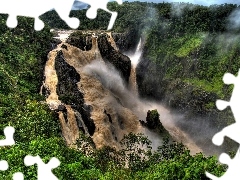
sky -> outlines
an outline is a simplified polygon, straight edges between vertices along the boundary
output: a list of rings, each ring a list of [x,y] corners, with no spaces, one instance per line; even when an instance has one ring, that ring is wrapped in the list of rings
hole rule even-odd
[[[215,4],[223,4],[225,3],[236,4],[240,5],[240,1],[238,0],[139,0],[137,1],[146,2],[152,2],[159,3],[164,1],[165,2],[186,2],[186,3],[188,2],[194,4],[198,4],[202,5],[207,6]],[[81,2],[76,0],[74,3],[73,8],[74,9],[82,9],[87,7],[87,5]],[[133,0],[128,0],[128,2],[131,2],[135,0]],[[111,0],[109,1],[114,1],[112,0]],[[127,1],[125,0],[124,0],[122,1]]]

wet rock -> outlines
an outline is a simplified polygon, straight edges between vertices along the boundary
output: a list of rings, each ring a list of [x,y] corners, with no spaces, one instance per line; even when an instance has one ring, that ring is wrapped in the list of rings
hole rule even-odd
[[[66,107],[65,106],[61,104],[60,106],[59,104],[57,111],[66,111]]]
[[[65,49],[68,50],[66,44],[65,46],[64,44],[60,47]]]
[[[50,90],[44,86],[42,86],[41,93],[43,95],[46,97],[48,97],[50,94]]]
[[[79,32],[76,32],[70,35],[70,37],[66,40],[66,44],[67,43],[79,48],[80,49],[86,51],[90,50],[92,47],[92,34],[84,33],[81,32],[81,31],[77,31]]]
[[[93,33],[94,32],[89,33],[85,32],[85,33],[80,32],[76,32],[76,33],[71,34],[67,41],[66,42],[82,50],[87,51],[91,49],[92,47],[92,36],[96,36],[98,37],[97,41],[99,50],[102,57],[105,62],[110,62],[120,73],[126,82],[128,82],[131,70],[131,63],[130,59],[119,51],[115,49],[114,48],[108,40],[108,34],[103,32],[99,32]]]
[[[128,82],[131,70],[131,62],[129,58],[118,51],[115,50],[108,41],[106,36],[102,35],[98,37],[98,46],[102,57],[104,61],[109,62],[114,65],[115,68],[120,71],[121,74],[125,81]]]
[[[134,52],[136,48],[140,37],[139,36],[137,32],[135,31],[137,30],[132,30],[128,31],[124,33],[112,33],[112,36],[115,41],[116,44],[119,49],[120,52]]]
[[[63,103],[71,105],[72,108],[80,113],[84,122],[88,129],[89,134],[92,136],[95,130],[95,126],[93,121],[90,117],[90,111],[87,110],[91,108],[82,108],[88,106],[84,104],[83,94],[78,90],[77,84],[80,80],[80,76],[74,68],[67,63],[64,59],[64,57],[62,51],[58,51],[55,61],[55,67],[57,74],[58,78],[57,93],[59,97],[59,98]]]
[[[146,120],[146,126],[150,129],[152,129],[158,131],[160,133],[162,133],[166,131],[166,130],[160,121],[160,116],[157,110],[156,109],[154,110],[148,110]]]
[[[112,123],[112,119],[110,113],[109,115],[105,109],[104,112],[107,116],[110,123]]]
[[[50,48],[48,49],[52,50],[56,48],[59,43],[60,45],[61,41],[60,39],[53,38],[51,41]]]

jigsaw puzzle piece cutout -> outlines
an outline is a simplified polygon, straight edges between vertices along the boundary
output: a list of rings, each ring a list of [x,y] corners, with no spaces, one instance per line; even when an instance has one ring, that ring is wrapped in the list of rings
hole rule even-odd
[[[222,129],[223,130],[217,133],[213,136],[212,141],[215,145],[219,146],[223,144],[224,138],[224,137],[228,137],[236,142],[240,144],[240,127],[239,123],[236,123],[232,124]]]
[[[0,171],[6,171],[7,170],[9,166],[8,167],[8,162],[4,160],[1,160],[0,163]]]
[[[115,22],[118,14],[116,13],[118,12],[112,12],[112,15],[108,26],[107,30],[111,30],[112,29]]]
[[[216,105],[219,110],[225,110],[229,105],[231,109],[233,114],[236,121],[237,122],[224,128],[218,133],[214,136],[212,140],[214,144],[219,146],[222,145],[222,144],[224,140],[224,136],[228,137],[237,142],[240,144],[240,113],[239,109],[238,104],[240,101],[238,93],[240,92],[240,72],[239,75],[237,77],[230,73],[225,73],[223,80],[225,84],[234,84],[234,88],[229,102],[222,100],[218,100],[216,101]]]
[[[235,121],[240,123],[240,113],[239,108],[240,96],[238,95],[240,91],[240,69],[237,76],[235,76],[230,73],[225,73],[223,79],[224,83],[230,85],[228,84],[232,84],[234,85],[234,89],[233,90],[232,95],[229,102],[228,103],[228,107],[229,105],[235,118]],[[223,109],[224,105],[221,101],[220,105],[218,102],[219,106],[219,108],[221,108],[221,104]],[[227,102],[225,102],[225,105],[227,105]]]
[[[96,0],[80,0],[80,1],[90,5],[91,7],[87,10],[86,15],[89,19],[95,19],[97,17],[97,13],[98,9],[101,9],[111,14],[111,16],[107,30],[111,30],[112,29],[117,17],[118,13],[116,12],[110,11],[107,7],[107,3],[108,5],[109,0],[100,0],[102,1]],[[122,0],[117,0],[118,5],[119,4],[122,4]]]
[[[26,166],[33,166],[31,165],[37,164],[38,166],[38,173],[37,171],[38,176],[38,180],[44,180],[49,179],[54,180],[58,180],[58,178],[52,173],[52,169],[56,168],[60,165],[60,161],[56,158],[55,157],[51,158],[49,162],[46,165],[39,156],[33,156],[29,155],[24,158],[24,162]]]
[[[225,73],[223,77],[223,82],[228,85],[233,84],[235,84],[237,79],[236,76],[232,75],[234,74],[229,73]]]
[[[215,134],[212,140],[214,144],[219,146],[223,144],[224,140],[224,137],[228,137],[236,142],[240,144],[240,115],[239,106],[240,98],[239,94],[240,90],[240,71],[239,69],[238,76],[234,76],[234,75],[230,73],[226,73],[223,78],[224,83],[229,85],[230,84],[234,84],[234,88],[229,102],[221,100],[216,100],[216,105],[219,110],[223,110],[228,106],[230,106],[236,122],[224,128],[220,132]],[[240,179],[240,173],[239,169],[240,161],[240,148],[239,148],[234,158],[232,160],[229,155],[225,153],[222,153],[219,158],[219,161],[224,164],[228,164],[228,169],[224,175],[220,177],[217,177],[207,172],[206,171],[206,176],[212,179],[213,180],[236,180]]]
[[[228,168],[226,172],[223,176],[219,177],[217,177],[207,172],[206,171],[206,176],[212,179],[213,180],[239,180],[240,174],[239,168],[240,160],[240,150],[239,148],[234,158],[232,160],[229,155],[225,153],[222,153],[219,157],[219,161],[223,164],[229,165],[228,166]]]
[[[24,175],[20,172],[16,172],[18,173],[14,173],[13,176],[13,180],[24,180]]]
[[[18,25],[17,16],[24,16],[32,18],[35,20],[34,25],[35,30],[42,30],[44,27],[44,22],[38,18],[40,16],[50,10],[55,9],[58,14],[62,20],[66,22],[68,26],[74,29],[76,29],[79,25],[80,21],[76,18],[72,17],[69,17],[70,12],[72,8],[74,1],[75,0],[13,0],[11,1],[5,1],[1,4],[0,9],[0,13],[7,14],[9,14],[8,18],[6,23],[8,27],[13,28],[14,28]]]
[[[51,0],[53,1],[57,1],[62,2],[55,5],[54,6],[55,11],[57,12],[59,16],[69,27],[73,29],[77,29],[78,28],[80,24],[80,20],[78,18],[74,17],[69,17],[70,13],[71,10],[75,0]],[[46,0],[48,1],[50,0]]]
[[[1,140],[0,141],[0,146],[10,146],[15,144],[14,138],[13,137],[15,130],[13,127],[9,126],[7,127],[5,127],[4,130],[5,139]]]
[[[229,102],[222,100],[217,100],[216,103],[217,108],[221,111],[225,109],[229,106],[230,106],[230,102]]]

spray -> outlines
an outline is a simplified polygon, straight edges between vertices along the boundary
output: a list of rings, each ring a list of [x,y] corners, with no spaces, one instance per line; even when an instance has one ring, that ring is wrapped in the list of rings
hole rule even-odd
[[[132,71],[129,83],[135,84],[135,91],[132,90],[124,81],[116,69],[110,64],[105,63],[102,59],[99,52],[96,38],[92,38],[93,44],[92,49],[88,51],[83,51],[66,43],[63,43],[67,46],[67,50],[60,46],[49,54],[49,60],[45,68],[45,73],[46,79],[45,83],[50,89],[51,94],[47,100],[48,104],[55,104],[59,105],[58,97],[55,90],[57,82],[53,59],[56,55],[57,51],[62,50],[65,61],[74,68],[80,75],[81,81],[77,83],[79,89],[84,95],[84,100],[86,104],[91,106],[91,118],[93,119],[96,129],[92,137],[97,148],[108,146],[120,148],[120,144],[119,143],[123,136],[131,132],[136,133],[144,133],[152,142],[153,149],[155,149],[162,144],[162,138],[157,134],[152,132],[148,129],[141,126],[138,120],[146,120],[147,110],[157,109],[160,115],[161,122],[173,138],[173,139],[186,145],[191,151],[194,154],[198,152],[202,152],[201,148],[195,144],[191,137],[177,126],[177,122],[181,121],[184,115],[174,114],[161,104],[148,101],[144,101],[139,98],[137,92],[136,73],[135,69],[139,63],[142,52],[142,40],[140,40],[136,49],[136,52],[130,57],[132,61]]]
[[[131,71],[129,79],[129,88],[131,91],[132,92],[137,96],[138,96],[138,90],[136,78],[136,68],[138,64],[140,61],[140,60],[142,53],[142,42],[141,37],[140,39],[135,52],[133,55],[129,55],[129,57],[131,61]]]

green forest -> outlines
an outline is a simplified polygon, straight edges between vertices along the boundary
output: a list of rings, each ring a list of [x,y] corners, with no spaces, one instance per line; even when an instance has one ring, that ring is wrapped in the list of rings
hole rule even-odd
[[[121,142],[124,148],[119,152],[109,146],[101,149],[95,149],[92,140],[81,134],[80,138],[77,143],[77,149],[69,148],[62,137],[57,113],[50,110],[45,102],[45,97],[39,94],[43,79],[43,72],[48,53],[51,49],[51,44],[54,34],[50,33],[50,28],[63,29],[68,29],[67,25],[58,17],[55,11],[50,11],[40,17],[45,23],[45,28],[38,32],[34,30],[34,19],[23,17],[18,18],[18,27],[10,30],[6,25],[7,15],[0,15],[0,47],[0,137],[4,138],[4,128],[12,125],[15,129],[14,138],[16,142],[15,146],[0,147],[0,158],[9,162],[9,170],[0,172],[0,178],[4,180],[11,179],[14,173],[23,172],[25,179],[37,179],[37,166],[26,167],[23,160],[25,156],[30,154],[34,156],[39,155],[46,164],[53,157],[57,157],[62,164],[52,172],[60,179],[123,179],[162,179],[167,180],[186,179],[208,179],[205,174],[206,171],[220,177],[225,173],[227,166],[220,164],[215,156],[206,156],[201,153],[192,156],[189,150],[183,144],[176,142],[171,143],[166,137],[163,144],[155,152],[151,151],[151,143],[143,134],[127,134]],[[198,115],[212,117],[214,125],[220,128],[234,121],[231,111],[219,112],[216,108],[215,103],[216,99],[229,99],[233,86],[225,86],[222,81],[222,77],[225,72],[237,74],[240,64],[239,58],[240,52],[240,28],[233,27],[229,16],[235,11],[240,9],[237,5],[232,4],[214,5],[208,7],[186,3],[158,3],[124,2],[122,6],[112,2],[108,4],[108,8],[118,12],[118,17],[113,29],[114,32],[129,33],[129,37],[134,36],[143,38],[145,42],[143,57],[148,64],[141,63],[139,69],[138,80],[140,96],[166,102],[170,107],[180,111],[188,111],[191,116]],[[86,18],[86,10],[71,11],[71,16],[80,18],[81,24],[78,30],[106,30],[110,15],[103,11],[99,10],[96,20],[90,20]],[[146,68],[145,74],[141,73],[141,68]]]

